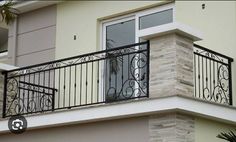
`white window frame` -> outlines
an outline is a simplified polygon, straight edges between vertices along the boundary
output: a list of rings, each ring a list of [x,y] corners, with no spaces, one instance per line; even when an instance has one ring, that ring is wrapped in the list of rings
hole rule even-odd
[[[163,26],[161,25],[160,25],[143,29],[139,29],[140,20],[139,19],[144,16],[167,10],[172,9],[173,13],[172,15],[173,15],[172,23],[174,23],[176,22],[175,7],[174,3],[170,3],[168,4],[163,5],[153,8],[152,8],[138,12],[114,18],[102,21],[100,25],[101,32],[100,33],[100,39],[101,43],[100,45],[100,49],[105,50],[106,50],[106,27],[114,24],[131,20],[135,20],[135,43],[141,42],[138,40],[141,38],[138,33],[142,31],[149,30],[156,27]],[[100,66],[99,68],[101,69],[100,78],[101,82],[99,87],[100,89],[99,93],[101,97],[100,97],[104,102],[105,100],[103,93],[105,93],[104,87],[105,77],[105,73],[104,64],[100,64]],[[171,23],[165,23],[167,24],[162,24],[164,25],[169,24]]]
[[[101,24],[101,34],[100,42],[101,40],[101,45],[100,49],[105,50],[106,50],[106,43],[105,39],[106,35],[106,28],[104,27],[111,25],[122,22],[130,20],[135,19],[135,41],[136,43],[139,42],[139,38],[140,38],[138,33],[145,30],[150,30],[151,28],[158,27],[158,26],[151,27],[139,30],[139,18],[145,16],[159,12],[171,9],[173,10],[173,19],[172,23],[174,23],[176,22],[175,7],[174,3],[170,3],[168,4],[163,5],[153,8],[152,8],[138,12],[130,14],[127,14],[127,15],[114,18],[102,21]],[[170,24],[171,23],[166,23],[166,24]],[[162,25],[158,25],[161,26],[163,26]]]

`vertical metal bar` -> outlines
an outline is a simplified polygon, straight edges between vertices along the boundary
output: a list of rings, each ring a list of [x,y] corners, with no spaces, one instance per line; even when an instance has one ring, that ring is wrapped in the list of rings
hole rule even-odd
[[[85,99],[86,97],[85,101],[85,104],[87,104],[87,93],[88,85],[87,87],[88,83],[88,63],[86,63],[86,85],[85,83],[86,87]]]
[[[25,109],[24,105],[25,107],[25,89],[23,89],[23,107],[22,105],[23,109],[23,112],[21,113],[24,113]],[[24,77],[24,83],[25,81],[25,74],[23,75]],[[24,86],[25,88],[25,85]],[[26,106],[27,108],[27,105]]]
[[[45,70],[43,71],[43,86],[45,86],[45,80],[47,79],[45,77],[46,75],[45,74],[46,74],[46,71]],[[44,94],[41,96],[41,97],[43,97],[43,99],[46,99],[46,97],[43,97],[43,95],[46,95],[46,91],[45,88],[43,88],[43,92]],[[45,106],[43,106],[43,110],[45,110],[46,109]],[[49,99],[49,96],[48,96],[48,99]],[[43,102],[45,101],[43,100]],[[48,106],[48,108],[50,107]],[[44,104],[45,105],[45,104]]]
[[[106,91],[110,90],[108,89],[111,88],[111,73],[112,67],[111,69],[111,64],[112,56],[109,60],[109,63],[106,62],[106,66],[107,68],[107,63],[108,65],[109,72],[108,72],[107,71],[106,76],[107,74],[108,73],[109,74],[109,86]],[[108,69],[104,69],[106,70]],[[108,96],[108,93],[107,94]]]
[[[41,110],[40,101],[39,86],[38,88],[38,92],[36,98],[37,96],[37,102],[38,100],[37,105],[39,112]],[[38,85],[40,85],[40,73],[39,71],[38,81]]]
[[[55,107],[55,90],[53,88],[52,93],[52,111],[54,111]]]
[[[34,92],[35,89],[33,90],[33,92],[32,92],[32,101],[35,101],[35,92]],[[33,84],[35,84],[36,85],[36,83],[35,83],[35,75],[36,73],[33,73]],[[32,102],[32,107],[34,107]],[[35,109],[34,111],[36,111],[36,108]],[[35,106],[35,107],[37,107]]]
[[[217,70],[216,70],[216,79],[217,81],[216,81],[216,87],[218,85],[221,83],[219,82],[219,72],[218,72],[218,69],[219,69],[219,63],[217,62],[216,66],[217,68],[216,68]],[[217,93],[213,95],[217,95]],[[215,99],[216,99],[216,96],[215,96]],[[215,101],[216,101],[216,100]]]
[[[215,76],[215,62],[213,62],[213,87],[215,87],[215,81],[216,83]],[[214,94],[214,89],[213,92]]]
[[[196,56],[197,55],[193,54],[194,58],[194,83],[195,81],[194,86],[194,91],[195,89],[194,95],[196,98],[196,88],[197,90],[196,85]]]
[[[147,44],[147,96],[149,99],[149,82],[150,68],[150,42],[148,39]]]
[[[210,96],[210,100],[212,100],[212,94],[211,96],[212,88],[212,71],[211,60],[209,60],[210,72],[210,82],[209,80],[210,86],[210,90],[209,94]]]
[[[58,79],[59,77],[58,82],[58,86],[59,84],[58,89],[58,105],[57,105],[59,109],[60,107],[60,101],[61,93],[60,95],[61,90],[60,92],[61,86],[60,88],[61,84],[60,86],[61,82],[61,68],[59,68]]]
[[[69,68],[70,72],[69,73],[69,95],[68,93],[69,97],[68,95],[69,99],[69,106],[70,108],[71,95],[71,65]]]
[[[8,73],[6,72],[4,72],[3,76],[4,74],[4,84],[3,97],[3,110],[2,117],[5,118],[6,116],[6,106],[7,92],[7,79]]]
[[[124,63],[124,55],[120,56],[122,57],[122,63],[121,61],[122,65],[121,64],[122,67],[121,80],[122,81],[121,84],[122,82],[121,86],[122,87],[124,83],[124,66],[123,68],[124,64],[123,61]],[[122,89],[123,88],[121,88],[121,89]]]
[[[232,60],[228,59],[228,65],[229,79],[229,105],[233,105],[232,96],[232,73],[231,75],[232,71],[231,73],[232,70],[231,65],[231,61]]]
[[[18,88],[18,102],[20,102],[20,96],[21,98],[20,93],[21,91],[20,90],[22,89]],[[18,107],[18,113],[20,113],[20,107]],[[18,82],[18,87],[20,87],[20,84]],[[19,76],[19,82],[21,77],[22,76]],[[19,103],[19,105],[20,105],[20,104]],[[36,109],[36,108],[35,107],[35,109]]]
[[[75,65],[75,75],[74,80],[75,78],[74,83],[74,105],[76,105],[76,98],[77,100],[76,95],[76,91],[77,87],[76,89],[77,76],[77,65]]]
[[[56,69],[54,67],[53,72],[53,88],[56,89],[55,86],[55,77]],[[54,97],[53,102],[52,105],[53,103],[52,107],[54,111],[55,107],[55,100],[56,90],[53,90],[54,92],[53,98]]]
[[[93,67],[93,63],[95,62],[90,63],[92,64],[92,70],[91,83],[91,103],[93,103],[93,72],[94,74]]]
[[[81,64],[80,67],[80,97],[79,95],[80,101],[80,106],[82,102],[82,79],[83,81],[82,74],[82,65],[84,64]]]
[[[202,56],[202,95],[205,100],[204,89],[204,61]]]
[[[109,82],[108,71],[110,71],[110,70],[107,66],[107,62],[110,60],[106,58],[106,59],[103,60],[104,68],[105,72],[104,70],[105,74],[104,72],[104,78],[106,79],[100,81],[103,81],[102,85],[103,84],[104,84],[103,89],[104,87],[103,91],[104,90],[102,93],[104,94],[102,94],[103,96],[102,100],[103,98],[103,102],[106,102],[107,96],[107,94],[109,87],[108,88]]]
[[[66,91],[65,93],[66,87],[65,83],[66,85],[66,67],[64,67],[64,84],[63,88],[64,92],[63,101],[63,107],[65,107],[65,99]]]
[[[119,99],[117,93],[117,88],[118,90],[117,85],[117,75],[119,70],[117,68],[120,68],[117,66],[119,66],[117,57],[114,57],[116,64],[115,63],[116,69],[115,74],[115,99],[118,100]]]
[[[29,98],[30,90],[28,88],[27,101],[27,113],[30,111],[28,110],[30,106],[29,105]],[[29,73],[28,83],[30,83],[30,75]]]
[[[50,73],[51,70],[49,69],[49,72],[48,72],[48,87],[51,87],[51,85],[50,85],[51,74]],[[53,96],[52,97],[54,96],[54,94],[55,93],[54,90],[51,89],[47,89],[48,90],[48,94],[51,94],[50,92],[50,90],[52,91]],[[48,95],[48,101],[50,100],[50,95]],[[48,110],[50,109],[49,107],[50,107],[49,104],[48,104]],[[53,102],[53,97],[51,101]],[[48,102],[48,103],[50,103]],[[46,86],[45,86],[46,87]],[[52,108],[51,109],[52,109]]]
[[[128,78],[127,78],[129,81],[130,77],[129,79],[130,71],[130,63],[129,65],[130,61],[130,54],[128,54],[128,63],[127,61],[128,67]]]
[[[97,66],[98,70],[97,77],[97,102],[99,102],[99,80],[100,74],[99,61],[97,61]],[[101,93],[100,95],[102,95]],[[101,88],[100,87],[100,89],[101,89]]]
[[[208,60],[209,59],[205,58],[206,68],[206,88],[208,88]]]
[[[201,90],[200,82],[201,82],[200,68],[200,59],[199,55],[197,55],[198,59],[198,97],[201,98],[200,96]]]

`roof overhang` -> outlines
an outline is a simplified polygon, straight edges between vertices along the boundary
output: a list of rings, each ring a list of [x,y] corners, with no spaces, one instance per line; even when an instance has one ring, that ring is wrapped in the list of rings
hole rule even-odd
[[[62,2],[64,1],[41,1],[37,0],[35,1],[15,1],[15,3],[13,7],[19,10],[21,14],[22,13],[23,13],[37,9],[48,6]],[[2,1],[1,3],[0,1],[0,5],[4,3],[4,1]]]

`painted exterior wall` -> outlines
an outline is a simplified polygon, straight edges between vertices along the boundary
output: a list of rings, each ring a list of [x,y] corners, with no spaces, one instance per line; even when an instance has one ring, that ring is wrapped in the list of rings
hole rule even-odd
[[[129,14],[136,11],[150,7],[157,6],[161,2],[146,2],[142,1],[138,2],[126,2],[110,1],[98,2],[79,1],[75,2],[68,2],[59,4],[57,8],[57,26],[56,49],[55,55],[57,59],[70,56],[78,55],[103,49],[101,47],[101,21],[113,17]],[[236,49],[233,47],[236,46],[236,40],[233,38],[236,37],[236,2],[214,2],[208,1],[204,2],[206,8],[202,9],[202,2],[190,2],[176,1],[176,20],[197,29],[203,33],[204,40],[197,42],[196,43],[218,52],[229,56],[236,59]],[[236,62],[233,62],[232,68],[234,71],[232,75],[233,87],[233,92],[236,92]],[[236,104],[236,97],[233,97],[233,104]],[[75,34],[77,38],[76,40],[73,39]]]
[[[199,1],[176,1],[176,17],[177,21],[181,22],[199,30],[203,33],[203,40],[196,43],[205,47],[226,55],[236,59],[236,39],[235,41],[236,33],[236,1],[203,1],[205,2]],[[236,105],[236,61],[234,61],[232,65],[232,69],[234,72],[232,73],[233,89],[233,95],[234,93],[233,100],[234,98],[233,104]],[[205,5],[205,9],[202,9],[203,2]]]
[[[100,25],[101,20],[110,17],[114,17],[120,15],[127,14],[147,7],[151,7],[157,5],[161,3],[160,1],[69,1],[71,2],[62,3],[58,5],[57,10],[57,26],[56,49],[56,59],[71,56],[78,55],[99,50],[101,50],[100,44],[100,29],[101,23]],[[77,35],[77,40],[74,40],[74,35]]]
[[[61,127],[33,130],[26,131],[25,133],[19,135],[11,134],[0,135],[0,142],[11,142],[15,141],[22,142],[30,142],[34,141],[35,142],[67,142],[65,141],[72,142],[148,142],[148,118],[144,117],[137,118],[123,119],[117,120],[107,121],[92,123],[72,125]]]
[[[216,137],[220,132],[228,132],[230,130],[235,130],[236,128],[236,126],[231,125],[227,124],[221,123],[214,121],[201,118],[195,118],[195,142],[225,142],[225,141],[220,139]]]
[[[43,62],[46,62],[54,59],[55,51],[56,26],[56,6],[50,6],[43,8],[39,9],[19,15],[18,20],[17,40],[16,61],[16,66],[23,66],[35,64]],[[10,28],[9,33],[9,59],[11,59],[13,55],[14,50],[13,52],[14,47],[13,42],[13,30],[11,30],[15,28]]]
[[[135,11],[149,7],[153,7],[162,3],[164,3],[160,1],[156,2],[157,1],[126,1],[71,1],[59,4],[57,7],[57,25],[56,48],[55,55],[57,59],[84,54],[85,53],[93,52],[102,49],[101,44],[101,37],[100,33],[102,20],[120,15],[128,14]],[[82,90],[82,95],[76,98],[81,98],[82,104],[100,101],[102,96],[98,99],[97,91],[97,87],[96,80],[98,77],[96,72],[92,74],[92,73],[85,71],[85,63],[84,65],[82,75],[83,77],[81,83],[84,86],[75,92]],[[91,78],[93,75],[93,93],[91,93],[91,89],[86,90],[85,86],[86,82],[85,76],[89,77],[88,78],[89,82],[87,87],[91,88]],[[81,70],[78,65],[77,72],[77,76],[80,74]],[[57,88],[61,88],[58,92],[64,92],[63,87],[56,87]],[[93,67],[95,71],[97,70],[97,62]],[[91,64],[88,64],[88,71],[91,71]],[[74,71],[74,67],[72,67],[71,74],[75,74]],[[64,83],[69,85],[69,80]],[[67,97],[65,98],[66,102],[69,102]],[[74,36],[76,36],[76,40],[74,40]],[[66,92],[70,91],[67,88]],[[75,96],[72,94],[72,99]],[[55,82],[58,82],[57,78]],[[74,84],[73,80],[71,83]]]

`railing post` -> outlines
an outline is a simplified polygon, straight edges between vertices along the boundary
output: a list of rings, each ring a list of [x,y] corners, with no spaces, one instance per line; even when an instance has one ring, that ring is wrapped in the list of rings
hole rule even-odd
[[[232,60],[228,59],[228,64],[229,64],[228,68],[229,76],[229,105],[233,105],[233,103],[232,98],[233,100],[232,95],[232,76],[231,72],[232,74],[231,70],[231,66]]]
[[[2,117],[5,118],[6,116],[6,106],[7,92],[7,75],[8,73],[7,72],[3,72],[4,77],[4,81],[3,86],[4,84],[3,95],[3,104]]]
[[[150,42],[148,39],[147,44],[147,96],[149,99],[149,86],[150,82],[149,84],[150,80],[149,78],[150,76]]]
[[[55,107],[55,94],[56,90],[55,89],[51,90],[53,91],[52,96],[52,111],[54,111]]]

